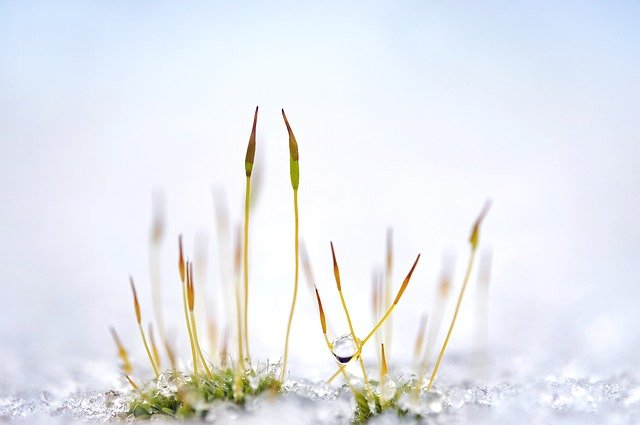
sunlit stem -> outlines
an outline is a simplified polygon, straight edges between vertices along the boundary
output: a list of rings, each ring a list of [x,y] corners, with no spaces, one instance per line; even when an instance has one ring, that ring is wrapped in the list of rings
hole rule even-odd
[[[335,279],[337,288],[343,309],[345,313],[352,338],[357,347],[358,360],[362,370],[364,380],[367,387],[367,389],[369,385],[368,378],[364,364],[363,360],[360,356],[361,352],[361,343],[358,337],[356,336],[348,308],[341,289],[341,281],[339,269],[333,243],[331,242],[330,244],[332,255],[334,274]]]
[[[366,386],[370,385],[369,384],[368,376],[366,372],[365,366],[360,354],[361,354],[362,348],[363,343],[359,340],[355,333],[350,316],[348,308],[341,289],[338,290],[342,306],[346,316],[351,335],[355,344],[356,344],[357,350],[358,360],[363,374],[363,378]]]
[[[149,361],[156,376],[156,379],[159,375],[158,370],[156,366],[148,346],[145,334],[143,328],[141,324],[141,314],[140,307],[134,283],[132,277],[130,277],[130,284],[132,291],[134,302],[134,307],[136,316],[136,320],[140,331],[144,347],[148,356]]]
[[[125,373],[124,375],[128,382],[135,391],[139,391],[139,386]]]
[[[299,223],[298,200],[298,191],[295,187],[293,190],[294,216],[295,229],[294,232],[294,252],[295,264],[293,297],[291,305],[286,334],[285,343],[283,362],[280,378],[281,383],[282,382],[286,373],[286,369],[288,357],[289,341],[292,323],[297,298],[299,275]]]
[[[455,325],[462,301],[471,272],[476,253],[476,248],[472,247],[470,256],[462,287],[459,294],[454,314],[447,333],[445,340],[441,349],[434,367],[427,388],[427,392],[431,389],[442,360],[450,339],[453,329]]]
[[[159,373],[148,345],[146,337],[142,326],[139,322],[138,325],[141,335],[144,346],[149,359],[151,365],[154,371],[156,378],[160,377],[159,376]]]
[[[380,377],[379,381],[382,388],[382,386],[386,377],[388,373],[388,369],[385,352],[384,343],[381,343],[381,360],[380,373]]]
[[[440,330],[445,309],[451,292],[452,266],[449,258],[445,257],[446,261],[444,263],[439,285],[438,285],[436,298],[437,300],[431,325],[431,331],[427,333],[427,338],[426,345],[419,367],[418,377],[414,388],[413,395],[415,399],[419,398],[420,392],[425,378],[428,371],[429,364],[434,347]]]
[[[236,316],[237,326],[238,371],[236,375],[236,381],[239,375],[244,372],[245,368],[244,359],[243,338],[242,309],[242,287],[240,281],[240,266],[241,256],[240,235],[239,228],[236,237],[236,243],[234,257],[234,268],[236,276],[235,283]],[[237,391],[241,391],[241,387],[240,389]]]
[[[207,364],[207,363],[200,347],[197,332],[196,322],[193,310],[190,310],[190,317],[192,325],[193,336],[194,342],[200,358],[205,369],[206,374],[210,379],[213,376],[210,369]]]
[[[473,226],[469,240],[471,247],[471,251],[465,275],[455,308],[454,314],[445,339],[432,372],[429,383],[427,387],[427,392],[431,389],[440,365],[449,342],[461,305],[464,294],[469,280],[476,254],[479,241],[480,226],[491,205],[491,201],[487,201],[476,221]]]
[[[194,374],[197,375],[198,371],[198,359],[196,353],[194,341],[193,336],[193,332],[189,317],[187,301],[187,293],[186,282],[184,279],[182,282],[183,304],[184,314],[189,338],[193,364]]]
[[[118,335],[113,327],[110,327],[110,331],[113,339],[118,351],[118,355],[122,362],[121,368],[125,374],[130,374],[132,371],[132,367],[127,350],[122,343]]]
[[[393,303],[382,318],[378,322],[364,339],[362,340],[359,348],[355,355],[346,363],[340,366],[338,370],[327,380],[327,383],[331,383],[344,369],[352,360],[361,354],[362,347],[371,339],[389,317],[393,312],[404,292],[417,265],[421,255],[419,254],[399,290]]]
[[[209,378],[213,377],[200,347],[197,330],[197,326],[194,313],[195,303],[194,275],[193,270],[193,262],[188,263],[187,284],[187,291],[189,312],[194,343],[198,354],[206,373]]]
[[[315,293],[317,300],[319,311],[319,315],[321,323],[321,326],[325,342],[328,349],[333,355],[333,345],[330,341],[327,335],[327,324],[326,319],[322,305],[322,304],[318,290],[314,287]],[[347,384],[354,395],[355,395],[355,389],[352,385],[346,371],[342,370],[342,374]]]
[[[249,347],[248,324],[248,297],[249,289],[248,252],[249,230],[249,214],[250,204],[251,182],[251,176],[247,174],[246,179],[245,199],[244,216],[244,232],[243,255],[243,265],[244,287],[244,333],[246,356],[249,357]]]

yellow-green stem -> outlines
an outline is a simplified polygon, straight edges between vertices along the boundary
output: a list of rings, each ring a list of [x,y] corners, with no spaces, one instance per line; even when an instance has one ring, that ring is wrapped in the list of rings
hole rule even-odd
[[[472,244],[471,252],[462,287],[459,294],[457,302],[452,321],[451,322],[444,342],[433,370],[430,379],[427,389],[428,392],[431,389],[448,344],[460,309],[461,304],[471,272],[476,252],[476,245]]]
[[[362,348],[368,341],[379,329],[383,324],[389,317],[397,304],[393,303],[382,318],[378,322],[374,327],[370,333],[362,340],[356,353],[347,363],[343,364],[338,368],[340,369],[330,377],[327,382],[328,383],[332,382],[345,368],[354,358],[360,356]]]
[[[138,323],[143,343],[151,365],[154,371],[156,378],[160,377],[159,376],[158,370],[153,359],[151,352],[149,348],[145,334],[142,325]]]
[[[250,198],[250,186],[251,178],[249,174],[246,178],[245,203],[244,216],[244,231],[243,254],[243,264],[244,286],[244,333],[246,356],[249,357],[249,347],[248,324],[248,252],[249,230],[249,220]]]
[[[196,322],[193,310],[191,310],[190,313],[194,343],[207,375],[210,379],[212,377],[212,373],[208,366],[201,349],[199,343],[197,332]]]
[[[238,361],[238,367],[243,373],[245,369],[244,362],[243,335],[242,337],[243,330],[242,319],[241,297],[240,290],[240,282],[238,277],[236,284],[236,298],[236,313],[237,327]]]
[[[287,327],[283,360],[283,363],[280,377],[280,381],[283,382],[286,372],[286,368],[288,357],[289,340],[293,317],[297,298],[299,274],[299,228],[298,205],[298,191],[294,187],[293,191],[294,213],[295,230],[294,231],[294,245],[295,265],[293,298],[290,311]]]
[[[188,312],[187,299],[186,288],[186,284],[183,280],[182,285],[184,314],[189,338],[192,357],[193,362],[194,374],[197,375],[198,369],[198,360],[196,354],[191,325]]]
[[[355,333],[350,316],[342,291],[339,288],[339,294],[340,298],[347,320],[351,335],[355,344],[356,344],[357,350],[358,360],[363,374],[363,378],[366,386],[368,387],[369,385],[368,377],[364,365],[363,361],[360,355],[362,350],[362,345]]]
[[[338,376],[353,359],[361,355],[361,351],[366,342],[373,337],[373,336],[390,316],[401,298],[408,284],[420,258],[420,253],[416,259],[404,280],[399,290],[393,303],[382,318],[378,322],[366,337],[362,340],[355,355],[346,363],[340,366],[338,370],[329,379],[326,383],[329,383]]]

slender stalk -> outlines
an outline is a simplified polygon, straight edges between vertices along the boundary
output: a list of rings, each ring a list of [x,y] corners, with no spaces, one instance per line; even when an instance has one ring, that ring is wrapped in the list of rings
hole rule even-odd
[[[245,370],[244,357],[243,341],[242,310],[242,286],[240,279],[242,256],[242,243],[240,237],[240,228],[238,227],[235,240],[235,248],[233,265],[236,277],[235,281],[236,295],[236,316],[238,332],[237,334],[238,350],[238,362],[234,372],[233,383],[233,396],[234,400],[241,400],[244,394],[242,386],[242,376]]]
[[[239,373],[243,373],[245,369],[244,360],[243,335],[242,312],[242,301],[241,303],[242,295],[241,296],[242,288],[240,281],[241,246],[239,228],[236,237],[236,243],[234,257],[234,269],[236,273],[235,291],[236,307],[237,335],[238,365]]]
[[[244,221],[243,265],[244,287],[244,305],[243,309],[244,319],[244,338],[245,354],[248,358],[249,354],[248,322],[248,299],[249,301],[248,292],[249,291],[248,258],[249,222],[250,185],[251,187],[250,176],[246,176],[245,200]]]
[[[475,258],[476,250],[472,249],[461,290],[460,291],[456,305],[455,311],[444,342],[439,354],[431,375],[427,389],[430,390],[433,384],[433,382],[437,373],[443,357],[457,319],[461,304],[471,272],[473,263]]]
[[[310,291],[312,299],[314,297],[314,293],[316,286],[315,280],[311,264],[307,250],[303,240],[301,238],[300,243],[300,257],[301,261],[302,269]],[[327,332],[330,334],[335,335],[335,332],[330,322],[326,321]]]
[[[125,373],[124,375],[128,382],[135,391],[139,391],[139,386],[130,378],[128,374]]]
[[[297,298],[299,275],[299,223],[298,200],[299,174],[299,155],[297,142],[288,121],[284,110],[282,110],[283,118],[288,132],[289,138],[290,164],[290,175],[293,192],[294,214],[294,256],[295,264],[293,297],[291,305],[286,334],[283,360],[283,364],[279,380],[283,382],[285,376],[288,357],[289,341],[294,312]]]
[[[316,296],[319,310],[319,314],[321,323],[322,330],[325,342],[327,347],[330,352],[333,352],[333,345],[330,341],[327,335],[327,324],[326,319],[322,305],[321,299],[318,290],[314,287]],[[355,394],[355,389],[351,383],[346,371],[343,370],[342,373],[344,379],[351,391]]]
[[[341,289],[341,282],[339,269],[335,253],[334,247],[332,242],[330,242],[331,252],[332,252],[333,266],[334,275],[338,291],[342,306],[346,316],[351,335],[356,346],[358,355],[361,353],[362,345],[359,339],[356,335],[352,323],[347,305]],[[360,355],[358,359],[362,371],[365,384],[368,388],[369,382],[364,363]]]
[[[159,373],[149,348],[145,334],[143,328],[141,324],[141,314],[137,294],[135,287],[134,282],[132,277],[130,277],[130,283],[133,295],[134,301],[134,305],[136,316],[137,323],[139,328],[144,347],[148,356],[149,361],[156,376],[158,379]]]
[[[188,310],[187,291],[187,272],[184,259],[182,240],[182,234],[179,237],[179,268],[182,287],[183,307],[184,315],[188,333],[192,357],[194,371],[194,375],[197,375],[198,371],[198,360],[196,354],[192,331]]]
[[[381,362],[380,373],[380,377],[379,381],[381,386],[382,386],[386,377],[388,373],[388,369],[386,357],[385,352],[385,348],[384,343],[381,343]]]
[[[480,226],[491,204],[487,202],[473,226],[469,241],[471,247],[471,251],[465,275],[455,308],[454,314],[445,339],[432,372],[429,383],[427,387],[427,392],[431,389],[451,336],[460,308],[473,266],[479,241],[479,234]]]
[[[281,372],[280,379],[281,383],[284,379],[284,376],[286,372],[286,366],[288,358],[289,341],[293,318],[297,298],[299,274],[299,222],[298,213],[297,188],[293,190],[294,197],[294,214],[295,228],[294,243],[295,261],[294,284],[294,290],[287,327],[283,362],[283,366]]]
[[[256,127],[257,123],[258,107],[255,108],[254,119],[246,154],[245,161],[246,184],[245,191],[244,222],[243,264],[244,286],[244,332],[246,356],[249,357],[248,310],[249,279],[248,264],[249,224],[250,197],[251,193],[251,176],[253,169],[255,156],[256,140]]]
[[[194,312],[195,297],[194,284],[193,267],[193,263],[189,263],[188,271],[187,276],[188,290],[188,294],[189,313],[190,317],[194,343],[206,373],[209,378],[213,376],[208,366],[201,349],[198,338],[196,322]]]
[[[451,262],[446,256],[437,290],[436,298],[437,300],[433,316],[435,317],[431,325],[431,329],[427,336],[426,346],[421,360],[419,366],[418,376],[413,394],[414,399],[418,399],[420,394],[421,388],[427,373],[432,352],[436,342],[442,322],[443,316],[449,297],[451,291],[452,271],[453,267]]]
[[[378,322],[369,333],[361,342],[360,350],[372,337],[380,328],[392,313],[402,296],[408,284],[420,258],[420,254],[419,254],[402,284],[393,303],[382,318]],[[327,381],[328,384],[333,381],[356,356],[360,354],[359,352],[346,363],[340,366],[338,370]]]
[[[115,343],[118,351],[118,355],[122,362],[121,366],[122,370],[125,374],[130,374],[132,371],[132,367],[127,350],[122,343],[118,335],[113,327],[110,327],[110,332]]]

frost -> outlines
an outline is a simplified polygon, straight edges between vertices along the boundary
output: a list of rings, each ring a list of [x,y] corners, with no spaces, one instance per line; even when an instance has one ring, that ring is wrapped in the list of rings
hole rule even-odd
[[[472,380],[452,383],[438,382],[431,392],[422,391],[418,400],[407,393],[398,400],[398,407],[408,413],[401,419],[392,410],[372,418],[368,423],[382,425],[396,423],[448,424],[453,423],[481,423],[504,424],[525,422],[571,424],[575,423],[600,424],[637,423],[640,419],[640,381],[628,375],[613,376],[609,378],[544,374],[538,379],[523,380],[519,382],[495,382],[490,385]],[[257,397],[243,408],[230,403],[217,402],[210,406],[206,417],[201,419],[201,423],[232,424],[257,424],[261,423],[331,425],[349,424],[356,405],[348,387],[292,378],[284,384],[282,397]],[[29,396],[0,396],[0,422],[7,420],[41,424],[96,422],[121,422],[123,413],[127,411],[131,397],[128,391],[75,391],[68,393],[48,390]],[[173,391],[171,381],[161,376],[158,383],[160,391]],[[401,382],[406,382],[407,376],[384,383],[382,393]],[[154,422],[165,418],[151,417]]]

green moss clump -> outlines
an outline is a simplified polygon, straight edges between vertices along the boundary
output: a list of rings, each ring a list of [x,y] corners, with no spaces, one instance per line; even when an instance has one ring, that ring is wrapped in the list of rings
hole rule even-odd
[[[377,381],[370,381],[370,388],[356,388],[353,392],[356,405],[351,422],[354,425],[359,425],[367,423],[373,417],[389,411],[394,412],[397,416],[402,417],[410,415],[409,411],[399,405],[399,401],[402,397],[411,396],[411,387],[409,383],[404,383],[397,386],[395,382],[391,380],[387,380],[382,387]]]
[[[148,419],[155,415],[164,415],[180,419],[196,417],[204,418],[215,402],[224,401],[243,407],[247,399],[257,396],[267,391],[279,392],[282,384],[275,376],[274,368],[267,366],[261,369],[250,369],[238,377],[234,368],[214,369],[210,377],[204,374],[188,375],[173,371],[164,372],[160,377],[134,393],[128,411],[125,415],[141,419]],[[236,386],[243,390],[238,391]]]

